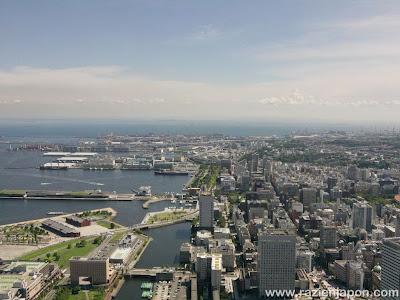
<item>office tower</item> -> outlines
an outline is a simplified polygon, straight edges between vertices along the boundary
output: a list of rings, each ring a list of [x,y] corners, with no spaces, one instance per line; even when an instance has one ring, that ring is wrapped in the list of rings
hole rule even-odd
[[[296,262],[297,260],[297,268],[300,269],[304,269],[307,273],[312,272],[313,268],[312,269],[313,263],[312,264],[314,253],[314,252],[307,250],[302,250],[297,253]]]
[[[350,180],[358,180],[359,176],[359,170],[357,166],[356,165],[352,165],[348,167],[347,171],[347,175]]]
[[[272,176],[273,170],[273,165],[272,161],[269,160],[265,158],[263,160],[263,169],[264,175],[266,180],[269,181],[270,177]]]
[[[348,261],[346,266],[347,272],[347,286],[349,289],[358,290],[363,290],[363,287],[365,275],[362,261]]]
[[[339,200],[339,203],[342,196],[342,192],[340,188],[336,187],[335,187],[330,190],[330,199],[333,200]]]
[[[212,255],[211,262],[211,285],[214,290],[218,290],[219,292],[221,282],[222,264],[222,254],[217,253],[213,253]]]
[[[303,204],[305,209],[310,209],[311,204],[316,202],[316,198],[317,192],[315,188],[303,188],[302,190],[302,194]]]
[[[258,154],[252,154],[247,160],[247,166],[248,170],[250,173],[254,173],[258,171]]]
[[[371,232],[372,228],[372,208],[369,204],[365,203],[357,202],[353,204],[352,217],[352,219],[353,229],[358,228],[364,229],[368,232]]]
[[[293,291],[295,288],[295,271],[296,261],[295,244],[296,246],[295,236],[289,234],[284,230],[272,230],[264,232],[259,238],[258,251],[259,293],[261,297],[265,296],[266,291]]]
[[[320,234],[320,248],[323,249],[336,248],[337,242],[337,230],[335,226],[328,226],[324,225],[321,227]]]
[[[400,238],[397,237],[393,238],[388,238],[383,240],[382,253],[382,260],[381,283],[380,288],[387,291],[394,290],[400,290],[400,259],[399,261],[400,253]],[[399,296],[395,297],[393,296],[382,297],[380,298],[385,300],[392,299],[399,299]]]
[[[88,277],[91,279],[91,283],[95,285],[103,284],[107,284],[109,280],[111,275],[108,258],[94,258],[76,257],[72,257],[69,262],[70,264],[70,279],[72,284],[79,284],[79,277]]]
[[[328,189],[330,190],[337,185],[337,178],[332,177],[328,177],[327,180]]]
[[[205,252],[201,252],[196,254],[196,261],[195,268],[199,282],[203,283],[210,279],[210,274],[212,259],[211,255]]]
[[[200,219],[200,227],[203,228],[211,229],[213,228],[214,220],[214,201],[212,197],[204,195],[200,195],[199,199]]]
[[[326,193],[322,188],[319,192],[319,199],[321,203],[324,203],[324,200],[328,200],[330,199],[330,195],[327,191]]]

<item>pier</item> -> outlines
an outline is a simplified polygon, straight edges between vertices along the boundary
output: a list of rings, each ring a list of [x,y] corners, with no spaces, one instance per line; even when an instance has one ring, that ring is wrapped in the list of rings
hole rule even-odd
[[[0,191],[0,199],[12,199],[35,200],[69,200],[92,201],[144,201],[143,208],[148,208],[153,203],[174,199],[174,197],[170,195],[165,195],[139,196],[132,193],[119,193],[88,191],[57,191],[35,190],[9,190],[5,189]]]

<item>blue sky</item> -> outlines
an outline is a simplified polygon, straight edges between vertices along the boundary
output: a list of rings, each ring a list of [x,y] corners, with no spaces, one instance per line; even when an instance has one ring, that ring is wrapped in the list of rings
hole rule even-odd
[[[45,118],[53,116],[62,117],[138,117],[190,119],[237,119],[361,121],[371,119],[378,122],[395,116],[394,111],[400,104],[399,86],[400,80],[400,3],[396,1],[165,1],[4,1],[0,1],[0,116]]]

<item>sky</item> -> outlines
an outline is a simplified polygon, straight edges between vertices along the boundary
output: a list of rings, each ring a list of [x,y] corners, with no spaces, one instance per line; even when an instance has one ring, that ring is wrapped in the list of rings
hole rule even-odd
[[[400,1],[302,0],[256,1],[122,0],[118,1],[2,0],[0,4],[0,118],[21,119],[27,118],[38,119],[68,118],[208,120],[330,122],[392,122],[397,123],[400,98]]]

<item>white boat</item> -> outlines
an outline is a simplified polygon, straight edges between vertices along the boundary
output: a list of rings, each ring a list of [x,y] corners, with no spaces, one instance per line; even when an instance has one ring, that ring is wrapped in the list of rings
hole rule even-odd
[[[57,212],[53,212],[49,211],[51,212],[47,212],[47,215],[63,215],[66,213],[64,212],[60,212],[62,211]]]

